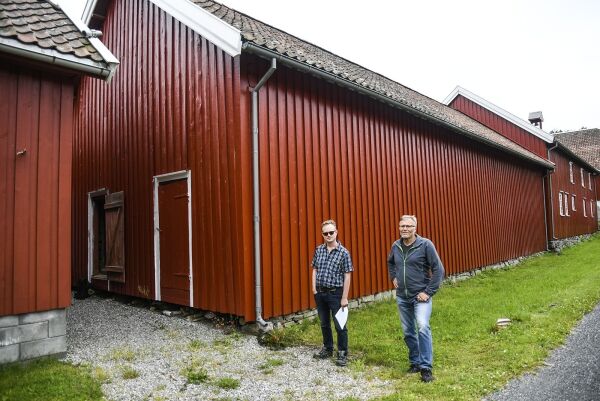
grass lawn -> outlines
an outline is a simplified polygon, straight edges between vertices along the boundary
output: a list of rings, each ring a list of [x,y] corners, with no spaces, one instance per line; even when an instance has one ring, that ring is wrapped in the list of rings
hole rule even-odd
[[[73,366],[53,359],[41,359],[22,365],[14,364],[0,367],[0,401],[56,401],[60,400],[79,401],[99,401],[103,399],[99,381],[93,378],[86,368]]]
[[[366,365],[380,366],[384,375],[393,380],[394,393],[383,400],[476,400],[502,387],[508,380],[540,365],[552,350],[560,345],[577,322],[600,301],[600,235],[596,234],[592,239],[565,250],[560,254],[547,254],[532,258],[512,268],[484,272],[468,280],[445,284],[435,297],[431,323],[434,340],[434,374],[437,380],[428,384],[421,383],[418,376],[404,373],[408,367],[406,347],[402,337],[395,301],[378,303],[352,312],[348,323],[351,359],[350,367],[359,370]],[[321,339],[317,321],[292,327],[279,334],[282,342],[320,345]],[[494,323],[500,317],[509,317],[512,321],[511,326],[497,331]]]
[[[362,309],[352,311],[349,323],[351,362],[349,368],[358,371],[365,369],[366,365],[377,366],[380,374],[385,378],[391,379],[394,393],[382,400],[400,400],[477,400],[504,385],[508,380],[540,365],[551,350],[560,345],[576,323],[600,301],[600,235],[596,234],[592,239],[557,254],[548,254],[530,259],[515,267],[481,273],[473,278],[453,284],[446,283],[435,297],[431,322],[434,339],[434,374],[437,380],[428,384],[421,383],[418,375],[409,375],[405,373],[408,366],[406,349],[401,332],[395,302],[389,301],[374,304]],[[85,367],[76,367],[51,359],[45,359],[22,365],[0,366],[0,401],[102,400],[101,380]],[[317,348],[321,342],[319,324],[315,321],[275,331],[271,338],[283,344],[312,344]],[[496,318],[508,317],[514,322],[503,330],[495,330]],[[232,381],[217,385],[233,389],[237,384]]]

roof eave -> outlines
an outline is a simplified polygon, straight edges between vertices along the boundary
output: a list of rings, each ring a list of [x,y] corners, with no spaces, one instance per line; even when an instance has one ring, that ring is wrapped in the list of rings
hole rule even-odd
[[[300,70],[366,95],[377,99],[416,116],[434,123],[448,128],[472,139],[510,154],[541,166],[552,171],[555,167],[554,163],[549,162],[540,158],[539,160],[532,158],[479,136],[453,124],[426,113],[353,82],[338,76],[301,62],[250,42],[245,42],[242,46],[242,51],[246,51],[264,58],[269,59],[275,58],[279,62],[292,68]]]
[[[554,142],[560,150],[561,149],[564,152],[569,156],[574,159],[580,164],[593,171],[595,175],[600,174],[600,170],[591,165],[586,161],[576,154],[569,148],[565,145],[559,141],[558,140]]]
[[[0,51],[9,54],[21,57],[30,60],[55,65],[70,70],[72,70],[106,80],[110,80],[114,74],[118,65],[118,61],[101,63],[86,59],[64,54],[52,49],[44,49],[37,46],[22,43],[12,39],[0,38]]]
[[[443,104],[448,105],[457,97],[460,95],[474,102],[496,114],[548,143],[553,143],[553,135],[544,131],[537,127],[532,125],[520,118],[507,111],[460,86],[457,86],[442,102]]]

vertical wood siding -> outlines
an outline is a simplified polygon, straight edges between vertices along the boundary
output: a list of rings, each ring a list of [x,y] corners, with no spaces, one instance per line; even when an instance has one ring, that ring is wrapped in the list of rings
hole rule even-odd
[[[314,307],[309,278],[312,252],[321,241],[320,222],[331,217],[338,222],[340,241],[350,250],[355,267],[351,290],[351,298],[388,290],[391,286],[387,273],[386,257],[393,241],[398,238],[397,225],[401,214],[416,214],[419,219],[418,233],[433,240],[450,275],[545,250],[543,171],[506,155],[472,142],[454,133],[355,93],[280,66],[259,94],[262,267],[264,316],[270,317]],[[242,88],[257,81],[267,68],[267,64],[242,54]],[[245,242],[252,239],[246,233]]]
[[[240,199],[240,125],[239,66],[237,61],[169,16],[147,0],[111,2],[103,28],[103,41],[120,61],[119,70],[110,84],[85,78],[81,86],[75,135],[74,186],[74,280],[85,279],[87,274],[87,192],[105,188],[112,192],[124,191],[125,205],[125,284],[110,282],[110,291],[154,299],[153,176],[183,170],[191,170],[192,232],[194,292],[194,307],[244,316],[244,283],[252,280],[245,277],[241,258],[242,246]],[[107,289],[107,282],[94,279],[94,285]]]
[[[42,311],[66,307],[70,304],[71,200],[71,152],[74,84],[68,79],[48,77],[48,73],[30,72],[23,68],[4,64],[0,71],[0,113],[2,120],[0,127],[0,316]],[[17,157],[16,153],[25,149],[26,153]]]
[[[590,233],[597,231],[597,211],[593,210],[593,218],[590,212],[590,200],[595,205],[597,199],[595,195],[596,189],[592,181],[592,189],[589,189],[587,170],[584,175],[584,181],[585,187],[581,185],[580,165],[558,149],[550,151],[550,160],[556,164],[555,172],[550,175],[552,190],[552,212],[554,224],[554,238],[559,239]],[[560,216],[559,195],[561,191],[568,194],[568,198],[569,216]],[[573,161],[573,175],[574,183],[570,182],[569,161]],[[571,198],[575,194],[575,210],[572,210]],[[583,205],[583,198],[586,202],[586,212],[587,216],[584,216]]]
[[[547,158],[546,146],[546,142],[489,110],[470,100],[460,95],[453,100],[449,106],[465,114],[516,143],[535,154],[545,159]]]

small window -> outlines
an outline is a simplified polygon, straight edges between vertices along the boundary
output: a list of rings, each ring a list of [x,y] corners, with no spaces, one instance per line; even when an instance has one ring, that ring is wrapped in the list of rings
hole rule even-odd
[[[592,173],[588,172],[588,186],[590,190],[592,189],[592,185],[591,174]]]
[[[569,194],[568,193],[564,193],[563,198],[564,196],[564,210],[565,216],[569,216],[569,209],[568,198]]]
[[[564,216],[563,199],[563,193],[562,191],[558,194],[559,212],[560,216]]]
[[[593,217],[594,217],[594,204],[593,200],[590,200],[590,216]]]
[[[572,211],[576,211],[576,195],[573,194],[571,197],[571,209]]]
[[[569,171],[570,181],[573,185],[574,184],[574,180],[573,167],[573,162],[569,162]]]
[[[582,168],[580,169],[581,185],[583,187],[585,187],[584,173],[584,169]]]
[[[587,217],[586,206],[586,200],[585,197],[582,201],[582,205],[584,217]]]

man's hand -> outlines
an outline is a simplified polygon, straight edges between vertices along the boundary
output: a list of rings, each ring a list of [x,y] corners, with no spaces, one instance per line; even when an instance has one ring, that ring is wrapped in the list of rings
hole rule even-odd
[[[394,288],[398,288],[398,285],[396,277],[395,279],[394,277],[393,282]]]
[[[348,306],[348,301],[347,297],[342,297],[341,300],[341,307],[343,308]]]
[[[428,294],[423,292],[419,292],[421,293],[417,294],[417,301],[422,302],[427,302],[429,299],[430,298]]]

